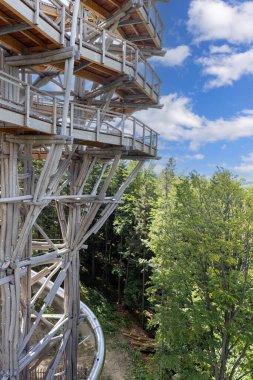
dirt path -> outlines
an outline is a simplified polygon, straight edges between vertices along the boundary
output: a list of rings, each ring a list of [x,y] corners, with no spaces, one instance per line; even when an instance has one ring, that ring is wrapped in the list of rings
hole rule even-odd
[[[131,344],[131,339],[123,334],[138,336],[149,339],[147,335],[140,326],[139,322],[129,313],[121,310],[116,313],[121,317],[125,317],[127,315],[131,325],[127,328],[123,328],[118,332],[116,336],[112,338],[106,339],[106,358],[104,368],[102,373],[101,380],[133,380],[131,375],[135,366],[135,363],[133,357],[133,347]]]
[[[101,380],[130,380],[130,373],[132,372],[134,364],[130,354],[128,353],[126,348],[127,344],[127,340],[122,336],[120,335],[116,338],[110,339],[106,341],[106,356],[104,368],[102,373]]]

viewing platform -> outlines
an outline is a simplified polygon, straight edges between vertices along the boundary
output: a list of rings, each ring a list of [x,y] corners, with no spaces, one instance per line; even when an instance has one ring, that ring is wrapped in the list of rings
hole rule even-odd
[[[59,376],[65,380],[84,379],[99,380],[105,356],[105,346],[102,331],[95,315],[80,300],[80,256],[85,256],[92,236],[97,234],[122,201],[123,194],[142,169],[146,161],[157,158],[158,135],[154,130],[132,115],[136,111],[160,107],[160,79],[147,60],[151,56],[162,55],[161,45],[163,26],[154,0],[0,0],[0,148],[1,152],[0,205],[0,265],[1,269],[0,288],[0,378],[6,380],[37,379],[54,380]],[[135,161],[122,176],[122,160]]]
[[[155,0],[111,0],[107,1],[101,0],[82,0],[81,3],[95,14],[104,19],[108,20],[105,24],[109,25],[123,13],[125,14],[121,19],[118,25],[118,30],[122,36],[124,38],[135,43],[143,52],[147,52],[151,55],[156,55],[159,50],[161,49],[164,26],[156,6]]]
[[[105,148],[108,147],[122,147],[124,157],[138,156],[155,157],[157,153],[158,134],[135,117],[113,112],[103,112],[100,108],[96,108],[92,106],[87,106],[77,102],[71,102],[68,115],[67,132],[67,136],[73,139],[75,143]],[[0,110],[1,114],[0,131],[7,132],[15,134],[36,132],[48,135],[61,135],[61,130],[62,116],[64,103],[60,100],[48,93],[19,80],[18,79],[0,71]]]
[[[51,66],[63,72],[66,58],[75,57],[74,75],[78,76],[103,85],[103,93],[116,85],[115,91],[119,99],[118,111],[124,107],[124,112],[129,113],[136,109],[140,109],[159,105],[160,79],[135,44],[121,38],[117,35],[89,21],[86,16],[78,18],[76,43],[75,48],[69,47],[71,18],[72,16],[64,6],[56,8],[58,16],[57,18],[48,15],[48,5],[47,14],[43,12],[44,2],[38,1],[18,0],[14,3],[10,0],[3,0],[0,4],[1,17],[0,22],[0,41],[2,45],[17,55],[6,57],[6,62],[9,66],[22,68],[33,67],[38,70],[43,70],[46,66]],[[97,92],[87,94],[87,96],[97,98]],[[121,102],[128,105],[121,107]]]

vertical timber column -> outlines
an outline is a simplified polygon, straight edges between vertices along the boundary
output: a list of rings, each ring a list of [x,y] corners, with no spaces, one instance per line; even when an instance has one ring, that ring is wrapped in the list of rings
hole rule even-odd
[[[27,268],[27,272],[20,282],[21,286],[21,319],[22,317],[21,326],[22,326],[21,333],[21,337],[28,334],[31,327],[31,268],[30,264]],[[26,144],[24,148],[23,166],[24,176],[23,183],[24,195],[28,195],[32,194],[33,190],[33,184],[34,178],[33,178],[32,155],[32,144]],[[22,255],[22,259],[28,258],[32,256],[32,229],[27,235],[27,241]],[[20,375],[20,380],[24,380],[29,379],[29,370],[27,366]],[[24,205],[22,218],[24,222],[29,212],[29,207],[26,205]],[[29,345],[27,345],[24,352],[25,353],[29,350]]]
[[[67,124],[69,109],[70,98],[73,81],[74,64],[75,60],[74,55],[72,57],[67,60],[66,59],[65,65],[64,80],[66,88],[65,89],[64,103],[63,112],[63,116],[61,133],[62,135],[66,134]],[[75,44],[77,35],[78,17],[80,4],[80,0],[75,0],[74,5],[73,11],[71,31],[70,40],[70,45],[74,50],[75,48]]]
[[[80,302],[79,291],[79,253],[74,254],[70,253],[65,258],[65,265],[70,264],[64,284],[64,305],[65,315],[68,315],[68,321],[67,330],[71,330],[66,346],[64,354],[65,371],[65,378],[68,380],[73,380],[77,379],[77,349],[78,345],[77,338],[77,327],[79,320],[79,306]],[[65,62],[65,66],[64,81],[66,86],[65,91],[62,126],[60,134],[65,135],[67,130],[67,123],[69,111],[70,97],[73,82],[74,60],[74,56]],[[78,221],[78,214],[80,220],[80,210],[77,212],[76,208],[69,209],[69,218],[68,229],[66,239],[70,249],[72,245],[76,231],[75,231]],[[80,3],[80,0],[75,0],[74,4],[71,29],[70,44],[74,49],[77,35],[78,19]],[[75,165],[71,167],[75,171]]]
[[[0,278],[4,281],[0,287],[1,311],[1,367],[2,371],[0,371],[1,379],[16,379],[18,368],[18,356],[20,305],[20,274],[19,269],[11,269],[13,251],[17,241],[18,234],[20,207],[19,203],[13,202],[15,197],[19,196],[18,175],[18,163],[17,159],[19,146],[15,143],[8,142],[4,133],[0,133],[1,145],[1,198],[9,198],[8,202],[0,203],[1,217],[0,260],[1,264]]]
[[[65,314],[68,315],[68,322],[67,329],[71,329],[71,333],[68,340],[65,351],[65,362],[66,380],[77,380],[77,360],[78,338],[78,328],[80,312],[80,302],[79,279],[79,251],[73,250],[74,239],[79,229],[80,225],[81,212],[80,205],[73,203],[69,209],[67,232],[67,236],[66,236],[68,247],[71,251],[68,255],[68,261],[70,264],[67,277],[64,285],[65,299]],[[78,194],[78,187],[76,186],[76,182],[79,176],[80,170],[80,162],[73,160],[70,169],[72,180],[70,184],[70,193],[74,195]]]

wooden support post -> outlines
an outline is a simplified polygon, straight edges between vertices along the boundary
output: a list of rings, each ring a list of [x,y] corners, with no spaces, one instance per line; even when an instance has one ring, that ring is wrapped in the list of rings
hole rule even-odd
[[[30,95],[30,86],[27,84],[25,88],[25,126],[29,127],[30,110],[30,100],[31,102]]]
[[[40,7],[40,0],[35,0],[34,4],[35,8],[34,17],[34,24],[37,25],[38,25],[39,21]]]
[[[122,72],[124,73],[126,69],[126,41],[124,40],[122,44]]]
[[[101,63],[104,64],[105,62],[106,46],[106,36],[105,31],[103,28],[102,35],[102,48]]]
[[[61,29],[61,45],[64,46],[65,46],[65,12],[66,14],[65,10],[65,6],[62,6],[61,11],[61,25],[60,23]]]
[[[67,5],[62,0],[34,1],[3,0],[13,19],[0,28],[1,41],[12,52],[6,56],[0,53],[0,82],[4,113],[18,111],[14,122],[6,116],[2,120],[4,126],[9,127],[10,135],[0,133],[0,182],[1,186],[0,215],[0,378],[6,380],[27,380],[43,361],[47,367],[44,379],[52,380],[56,374],[58,365],[64,361],[64,380],[77,380],[78,338],[78,326],[80,322],[79,265],[79,253],[88,238],[99,230],[115,209],[124,191],[141,168],[147,154],[151,155],[157,144],[157,135],[142,123],[128,115],[132,110],[149,106],[146,102],[151,88],[152,98],[159,95],[159,83],[152,70],[152,83],[150,79],[150,67],[140,54],[138,48],[114,33],[122,20],[121,27],[144,23],[142,18],[128,17],[127,12],[137,11],[128,0],[115,15],[110,15],[97,26],[97,19],[80,6],[80,0],[76,0]],[[127,158],[134,157],[141,160],[113,197],[107,195],[107,191],[123,154]],[[37,223],[38,217],[51,202],[55,202],[62,237],[58,241]],[[151,12],[154,0],[148,0],[148,8],[144,17],[151,30],[155,24],[155,34],[157,35],[158,14],[155,9],[155,21]],[[56,299],[60,312],[49,317],[46,313],[47,309]],[[44,92],[37,89],[50,83],[59,86],[60,91]],[[75,74],[88,81],[86,92],[82,88],[82,78],[73,89],[73,78]],[[133,36],[131,40],[145,45],[147,39],[154,39],[147,36]],[[21,43],[8,35],[12,32],[21,33],[26,36]],[[87,193],[87,181],[97,176],[91,192]],[[52,347],[55,353],[48,361],[44,360]],[[47,329],[42,339],[38,338],[42,329]],[[41,25],[48,23],[48,30],[41,30]],[[32,235],[37,233],[40,237],[32,242]],[[89,89],[89,79],[97,81]],[[40,160],[41,168],[34,164],[36,159]],[[91,379],[99,378],[94,370]],[[129,134],[128,122],[133,127]],[[126,114],[117,114],[122,108]],[[91,327],[96,331],[97,327],[94,322]],[[59,303],[59,293],[64,304]],[[32,84],[33,75],[37,76]],[[35,32],[28,32],[31,27]],[[82,127],[79,131],[76,124]],[[17,24],[13,25],[16,17]]]
[[[139,56],[139,51],[137,48],[135,51],[135,79],[137,79],[138,73]]]
[[[100,109],[97,109],[96,114],[97,114],[96,117],[96,141],[99,141],[99,137],[101,125],[101,121],[100,118],[101,114]]]

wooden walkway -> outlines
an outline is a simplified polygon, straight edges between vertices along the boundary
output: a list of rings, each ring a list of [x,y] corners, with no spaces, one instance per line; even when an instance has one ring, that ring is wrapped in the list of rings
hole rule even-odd
[[[103,92],[117,83],[116,91],[120,98],[129,104],[129,112],[133,110],[130,104],[137,107],[157,105],[159,101],[160,85],[160,79],[135,44],[121,38],[116,34],[106,30],[87,19],[86,12],[78,19],[76,45],[74,50],[69,48],[71,17],[64,7],[56,8],[58,18],[50,18],[40,7],[41,1],[23,0],[4,0],[0,1],[1,22],[0,27],[5,28],[4,34],[0,32],[0,40],[4,46],[19,54],[6,59],[6,64],[15,67],[22,67],[31,66],[38,69],[41,62],[45,68],[47,62],[63,72],[65,59],[74,54],[75,65],[74,74],[103,85]],[[96,97],[97,90],[87,98]],[[47,50],[50,49],[50,56]]]
[[[157,153],[158,134],[135,117],[113,112],[105,111],[93,106],[86,106],[80,103],[71,101],[67,126],[66,136],[73,138],[76,143],[106,148],[107,146],[126,147],[123,154],[125,158],[134,156],[155,157]],[[44,133],[50,135],[61,135],[61,128],[64,103],[48,93],[19,80],[5,73],[0,71],[0,86],[1,90],[0,101],[0,108],[1,116],[0,131],[11,133],[17,131],[27,132],[31,131]]]
[[[88,380],[98,380],[103,365],[105,349],[102,331],[95,315],[80,301],[79,278],[79,254],[85,254],[90,237],[99,231],[121,201],[123,193],[137,175],[147,160],[157,158],[158,135],[153,125],[149,127],[132,115],[134,111],[159,107],[160,79],[147,60],[151,55],[162,55],[161,44],[163,26],[154,0],[0,0],[0,305],[0,379],[5,380],[23,380],[36,378],[73,380],[78,378],[79,321],[86,317],[95,336],[93,364],[88,373]],[[137,165],[130,165],[127,177],[114,181],[121,159],[135,160]],[[60,236],[51,236],[51,230],[40,224],[40,215],[46,220],[49,216],[48,206],[54,218],[53,223]],[[53,304],[57,306],[54,312],[50,311]],[[58,369],[62,366],[64,370],[59,374]],[[39,368],[45,373],[39,374]]]

